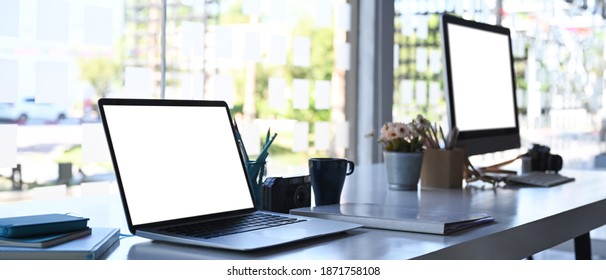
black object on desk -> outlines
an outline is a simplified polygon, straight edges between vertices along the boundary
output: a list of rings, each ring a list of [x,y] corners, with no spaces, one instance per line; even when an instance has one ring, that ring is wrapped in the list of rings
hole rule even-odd
[[[311,187],[310,176],[296,176],[292,177],[268,177],[263,183],[261,189],[261,210],[288,214],[290,210],[294,208],[307,207],[311,206]]]

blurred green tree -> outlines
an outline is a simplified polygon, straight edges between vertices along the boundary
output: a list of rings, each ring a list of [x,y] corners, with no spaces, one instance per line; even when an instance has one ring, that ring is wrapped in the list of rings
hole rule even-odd
[[[99,57],[82,59],[79,61],[80,73],[80,78],[92,86],[97,97],[100,98],[105,97],[111,90],[112,86],[118,82],[120,78],[122,68],[120,64],[109,58]]]

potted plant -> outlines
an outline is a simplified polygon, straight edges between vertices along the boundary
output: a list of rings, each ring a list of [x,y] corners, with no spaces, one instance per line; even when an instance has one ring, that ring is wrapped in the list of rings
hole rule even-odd
[[[423,159],[423,152],[426,146],[429,147],[435,144],[431,141],[432,137],[428,137],[428,134],[434,133],[430,124],[423,116],[419,115],[409,123],[394,122],[386,123],[382,126],[379,141],[384,146],[384,158],[387,174],[388,183],[391,189],[400,190],[416,190],[418,185]]]

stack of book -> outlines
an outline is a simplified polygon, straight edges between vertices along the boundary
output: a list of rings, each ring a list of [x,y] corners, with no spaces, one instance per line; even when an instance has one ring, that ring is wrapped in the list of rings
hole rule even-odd
[[[96,259],[110,247],[118,238],[119,230],[111,228],[90,228],[87,224],[89,219],[85,218],[62,214],[44,214],[4,218],[0,218],[0,259]]]

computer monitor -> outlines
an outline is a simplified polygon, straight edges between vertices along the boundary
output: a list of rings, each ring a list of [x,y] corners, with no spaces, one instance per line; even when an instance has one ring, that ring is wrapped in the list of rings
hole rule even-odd
[[[496,152],[520,147],[520,141],[517,104],[516,99],[516,88],[510,31],[508,28],[470,21],[455,16],[444,14],[441,18],[440,26],[442,37],[442,48],[443,52],[445,85],[449,124],[450,128],[456,127],[460,130],[456,146],[465,148],[468,156]]]

